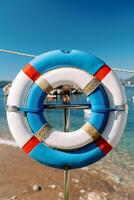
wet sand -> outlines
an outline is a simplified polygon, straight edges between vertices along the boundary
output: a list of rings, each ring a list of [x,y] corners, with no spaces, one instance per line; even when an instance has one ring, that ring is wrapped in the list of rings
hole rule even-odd
[[[63,171],[59,170],[52,169],[35,162],[35,161],[30,158],[18,148],[1,144],[0,147],[0,200],[11,200],[14,195],[14,199],[21,200],[63,200]],[[70,200],[90,200],[90,193],[93,200],[98,200],[96,199],[103,200],[134,200],[134,185],[128,188],[120,183],[118,183],[109,176],[100,170],[96,169],[95,165],[92,165],[89,170],[88,168],[76,170],[71,171],[70,176],[70,196],[71,196]],[[39,185],[42,187],[41,191],[33,191],[31,187],[35,184]],[[96,195],[96,197],[92,197]]]

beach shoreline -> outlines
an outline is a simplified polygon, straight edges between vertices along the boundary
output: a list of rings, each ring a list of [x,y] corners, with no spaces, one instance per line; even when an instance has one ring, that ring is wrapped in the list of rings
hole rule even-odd
[[[56,199],[58,200],[63,199],[63,171],[47,167],[40,164],[36,162],[30,158],[17,147],[9,146],[11,145],[0,144],[0,200],[11,200],[13,196],[15,199],[24,200],[45,200],[43,199],[50,200]],[[76,170],[72,170],[70,174],[70,181],[71,199],[76,200],[80,199],[83,200],[88,200],[88,196],[90,193],[94,195],[99,195],[101,200],[128,200],[134,200],[134,187],[128,187],[116,181],[111,177],[105,173],[95,167],[93,164],[90,168],[85,168]],[[36,184],[42,187],[41,191],[36,191],[36,192],[32,190],[32,186]]]

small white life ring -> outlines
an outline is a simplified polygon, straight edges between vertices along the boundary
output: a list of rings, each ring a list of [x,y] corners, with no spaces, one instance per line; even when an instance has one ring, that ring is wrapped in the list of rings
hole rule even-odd
[[[55,130],[46,122],[42,120],[42,117],[41,117],[35,113],[30,113],[27,115],[28,121],[31,125],[31,127],[33,127],[35,123],[35,118],[36,120],[36,127],[38,130],[36,134],[38,137],[42,137],[42,141],[46,144],[51,147],[54,147],[60,149],[66,149],[70,150],[79,148],[84,146],[94,141],[95,138],[99,137],[99,133],[98,132],[89,121],[91,131],[86,132],[86,127],[88,127],[87,123],[79,129],[75,131],[69,133]],[[38,107],[37,102],[39,102],[42,94],[40,92],[40,87],[42,91],[42,93],[47,92],[45,91],[50,92],[53,89],[62,85],[72,84],[77,86],[83,91],[86,86],[94,80],[94,77],[88,73],[82,70],[76,68],[68,67],[61,67],[63,68],[58,68],[50,71],[44,74],[36,81],[35,80],[36,85],[33,86],[30,91],[27,100],[27,109],[30,109],[32,105],[36,109]],[[49,128],[47,135],[43,130],[43,129],[48,127],[48,130]],[[35,93],[38,94],[36,98],[36,103],[35,100]],[[37,122],[39,125],[38,129],[37,127]],[[94,136],[92,132],[92,131],[94,130]],[[43,133],[41,132],[44,132],[44,139],[43,137]],[[40,134],[42,136],[39,136],[39,132]],[[93,95],[96,97],[96,94]],[[104,123],[103,120],[102,123]],[[49,91],[48,90],[50,87]],[[98,114],[101,115],[103,114]]]

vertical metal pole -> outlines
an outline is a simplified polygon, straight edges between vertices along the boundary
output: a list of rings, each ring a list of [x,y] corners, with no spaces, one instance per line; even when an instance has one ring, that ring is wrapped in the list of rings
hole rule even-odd
[[[69,200],[69,169],[66,168],[64,171],[64,200]]]
[[[65,132],[69,132],[70,126],[70,109],[69,108],[65,108],[64,111],[64,130]]]
[[[69,170],[67,166],[64,171],[64,200],[69,200]],[[69,108],[65,108],[64,111],[64,130],[65,132],[69,132],[70,124],[70,110]],[[70,86],[64,86],[63,89],[63,103],[65,104],[69,104],[70,102]]]

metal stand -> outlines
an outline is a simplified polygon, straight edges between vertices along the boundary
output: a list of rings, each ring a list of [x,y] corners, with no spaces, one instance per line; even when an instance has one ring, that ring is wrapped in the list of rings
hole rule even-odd
[[[69,200],[69,169],[66,167],[64,171],[64,200]],[[64,111],[64,130],[65,132],[69,132],[70,124],[70,112],[69,108],[65,108]]]
[[[66,168],[64,170],[64,200],[69,200],[69,169],[66,165]],[[69,107],[65,107],[64,110],[64,130],[65,132],[69,132],[70,124],[70,111]],[[68,105],[70,104],[70,86],[63,86],[63,104]]]
[[[65,108],[64,111],[64,130],[65,132],[69,132],[70,126],[70,109],[69,108]]]
[[[69,169],[65,169],[64,172],[64,200],[69,200]]]

